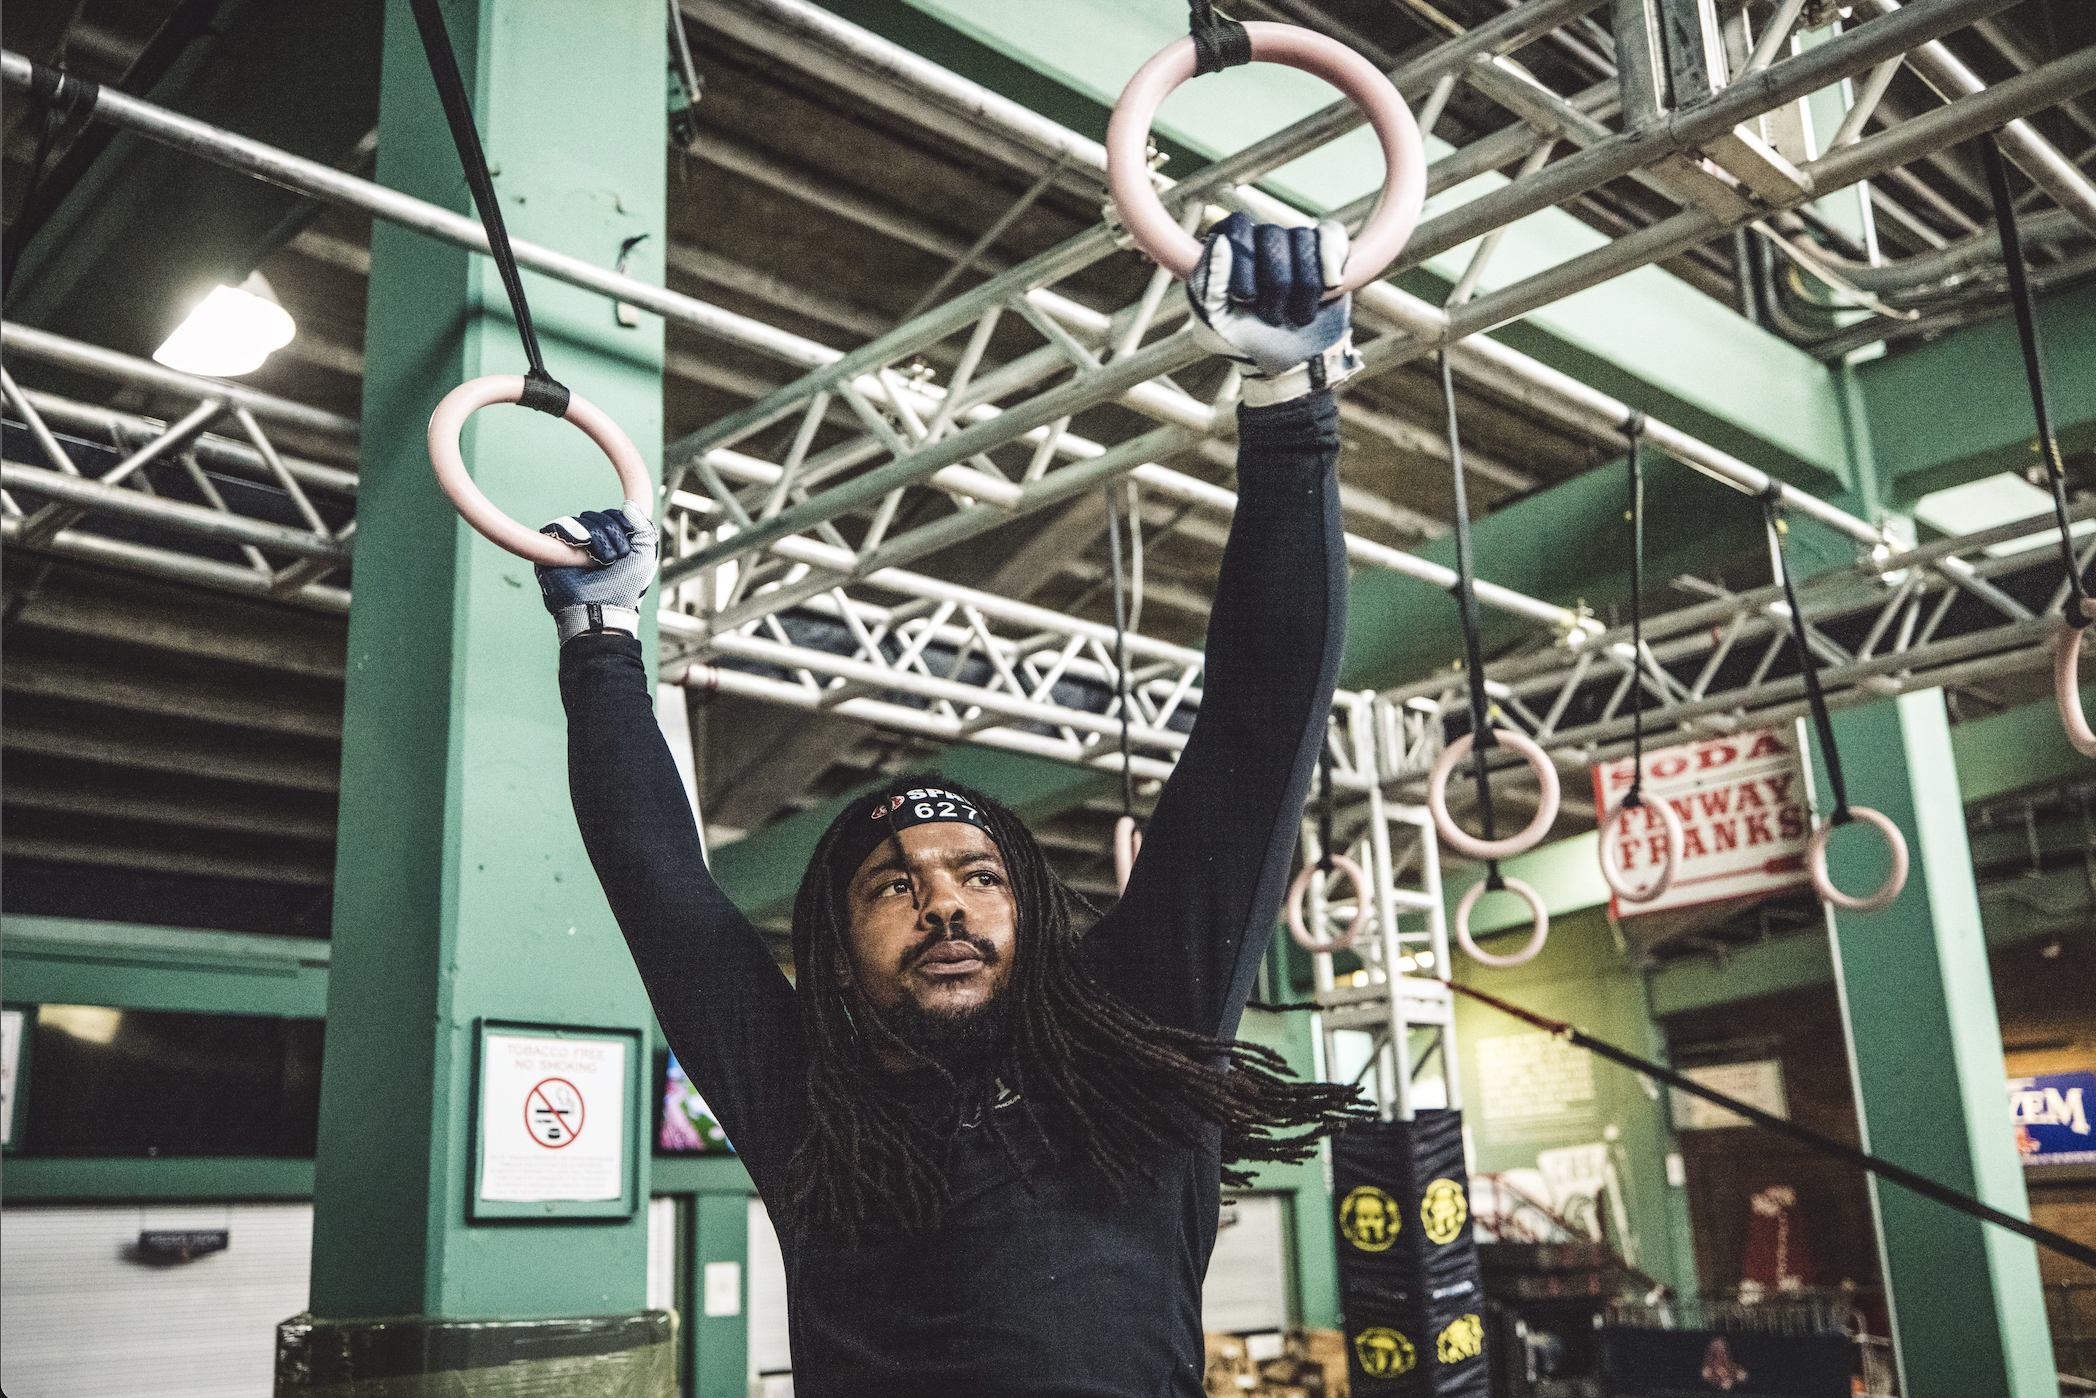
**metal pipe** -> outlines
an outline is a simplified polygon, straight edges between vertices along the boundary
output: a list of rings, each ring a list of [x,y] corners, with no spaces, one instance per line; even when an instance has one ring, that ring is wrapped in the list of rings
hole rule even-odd
[[[214,399],[249,410],[259,418],[355,441],[361,431],[357,420],[310,407],[235,384],[181,373],[152,362],[10,321],[0,323],[0,348],[52,365],[146,389],[178,395],[197,401]]]
[[[477,220],[126,95],[105,85],[97,88],[92,116],[161,144],[331,204],[361,209],[377,217],[473,252],[488,254],[487,234]],[[835,351],[765,324],[525,240],[511,240],[518,264],[554,279],[646,310],[717,337],[809,369],[827,362]],[[0,52],[0,80],[23,88],[31,82],[32,63],[12,50]]]
[[[312,582],[285,596],[273,591],[271,578],[251,568],[173,552],[68,528],[39,546],[39,551],[137,573],[245,596],[286,601],[321,612],[346,616],[350,605],[350,592],[344,589]],[[11,517],[0,520],[0,542],[17,545],[24,521]]]
[[[154,496],[43,468],[8,462],[0,464],[0,484],[12,489],[31,492],[85,511],[118,514],[152,525],[195,536],[254,545],[339,562],[349,561],[350,547],[330,537],[164,497]]]
[[[2008,122],[1996,136],[2006,156],[2062,208],[2072,213],[2085,227],[2096,233],[2096,185],[2031,125],[2021,118]],[[1941,42],[1930,42],[1917,47],[1907,54],[1908,65],[1946,101],[1981,95],[1987,86]],[[1861,0],[1867,7],[1888,18],[1911,11],[1916,5],[1902,6],[1898,0]]]

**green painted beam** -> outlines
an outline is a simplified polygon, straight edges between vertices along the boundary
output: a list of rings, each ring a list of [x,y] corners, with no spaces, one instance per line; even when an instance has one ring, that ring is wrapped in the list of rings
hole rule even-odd
[[[9,1156],[0,1185],[0,1196],[10,1205],[24,1203],[308,1199],[314,1194],[314,1162],[310,1160],[241,1158],[62,1159]]]
[[[2048,699],[1959,724],[1951,733],[1957,758],[1960,798],[1969,805],[2040,787],[2086,780],[2096,773],[2096,766],[2068,743],[2056,705]],[[2096,685],[2083,689],[2084,709],[2096,709]]]
[[[374,226],[366,351],[356,592],[349,630],[333,958],[315,1190],[313,1312],[340,1320],[403,1315],[525,1318],[636,1313],[645,1305],[646,1213],[619,1220],[471,1223],[476,1029],[482,1019],[648,1031],[649,1004],[578,837],[568,798],[555,638],[528,565],[467,530],[436,487],[426,459],[425,427],[438,398],[461,380],[524,365],[493,263],[382,223]],[[667,35],[662,5],[644,0],[452,0],[443,6],[511,233],[607,266],[639,234],[629,272],[659,279],[664,241]],[[654,469],[661,439],[663,322],[623,328],[605,300],[527,273],[524,279],[552,372],[622,425]],[[614,498],[602,455],[574,428],[515,407],[476,414],[462,443],[468,464],[498,504],[522,520],[539,521]],[[379,182],[462,212],[469,203],[407,3],[390,0],[379,114]],[[641,1152],[640,1195],[648,1195],[647,1152]]]
[[[73,919],[9,915],[0,924],[0,974],[11,1002],[103,1005],[149,1010],[301,1017],[325,1015],[330,944],[321,940],[133,925]]]
[[[786,917],[812,852],[823,831],[852,800],[886,781],[884,777],[772,824],[712,853],[711,869],[721,886],[754,921]],[[957,745],[915,770],[933,771],[999,799],[1030,823],[1050,818],[1112,788],[1116,778],[1100,771],[1045,758],[972,745]]]
[[[1900,826],[1914,862],[1903,893],[1884,911],[1834,916],[1833,957],[1865,1147],[1880,1156],[2020,1217],[2029,1215],[2021,1164],[2002,1118],[2003,1054],[1945,704],[1937,690],[1835,715],[1834,723],[1853,802],[1879,810]],[[2034,1245],[1873,1178],[1871,1188],[1892,1311],[1903,1392],[1915,1398],[2037,1398],[2057,1392]],[[1881,839],[1861,824],[1829,842],[1829,874],[1844,889],[1875,888],[1888,866]],[[1821,803],[1829,790],[1816,748]]]
[[[1740,1001],[1830,983],[1833,978],[1832,954],[1825,938],[1815,933],[1775,939],[1722,956],[1700,956],[1666,964],[1647,973],[1648,992],[1653,1014],[1661,1018],[1692,1013]]]
[[[1888,487],[1888,503],[1909,503],[1923,495],[2003,471],[2019,471],[2041,464],[2035,449],[2035,427],[2014,320],[2004,316],[1857,366],[1855,370],[1870,422],[1878,474]],[[2096,375],[2086,370],[2096,359],[2096,283],[2040,299],[2037,314],[2047,363],[2051,405],[2062,447],[2071,454],[2096,446]]]
[[[301,196],[127,133],[116,135],[25,248],[8,304],[9,317],[131,354],[148,356],[213,284],[240,282],[321,206]],[[300,0],[248,0],[218,5],[218,14],[145,97],[154,103],[328,165],[342,160],[371,127],[378,107],[379,45],[383,0],[355,0],[316,6]]]

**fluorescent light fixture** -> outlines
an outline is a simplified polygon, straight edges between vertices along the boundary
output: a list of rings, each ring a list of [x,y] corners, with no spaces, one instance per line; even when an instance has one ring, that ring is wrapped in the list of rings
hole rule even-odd
[[[38,1010],[39,1025],[48,1025],[77,1039],[96,1044],[108,1044],[114,1040],[121,1026],[122,1010],[113,1007],[61,1004],[44,1004]]]
[[[155,361],[178,371],[213,377],[245,375],[261,367],[271,352],[290,342],[296,332],[292,317],[277,304],[273,291],[259,273],[251,274],[239,289],[222,285],[213,288],[152,356]]]
[[[1916,502],[1913,513],[1919,519],[1950,536],[1976,532],[2051,512],[2053,504],[2050,494],[2017,475],[2004,473],[1932,493]],[[2057,546],[2057,526],[2049,526],[2037,534],[1988,547],[1985,551],[1990,556],[2003,556],[2038,547]],[[2083,521],[2071,526],[2071,535],[2082,536],[2096,530],[2096,521]]]

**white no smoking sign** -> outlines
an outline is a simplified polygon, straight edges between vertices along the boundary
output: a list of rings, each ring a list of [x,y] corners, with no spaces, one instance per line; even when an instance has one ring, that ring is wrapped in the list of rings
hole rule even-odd
[[[482,1153],[479,1198],[510,1203],[617,1201],[624,1194],[628,1043],[618,1039],[559,1038],[489,1033],[484,1040],[482,1084]]]

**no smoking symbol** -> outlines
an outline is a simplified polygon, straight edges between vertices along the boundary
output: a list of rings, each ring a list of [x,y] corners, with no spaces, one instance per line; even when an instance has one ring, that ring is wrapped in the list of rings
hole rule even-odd
[[[536,1084],[526,1096],[525,1118],[528,1131],[539,1145],[555,1149],[567,1146],[580,1134],[584,1123],[584,1104],[582,1094],[568,1080],[551,1077]]]

